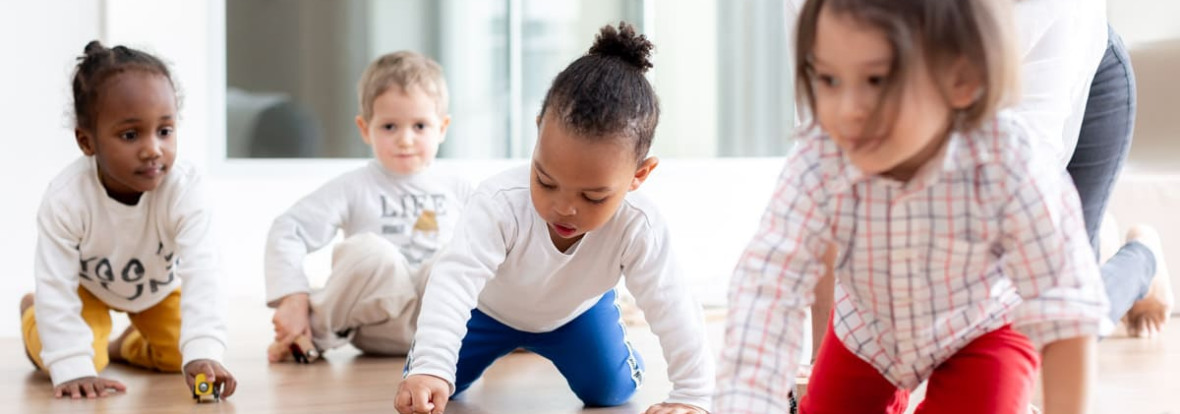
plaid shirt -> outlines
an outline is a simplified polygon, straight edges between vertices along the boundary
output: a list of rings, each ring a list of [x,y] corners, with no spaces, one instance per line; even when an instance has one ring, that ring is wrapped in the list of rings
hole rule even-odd
[[[1104,315],[1108,304],[1082,221],[1078,198],[1071,181],[1052,158],[1052,152],[1040,148],[1015,119],[1004,113],[974,132],[952,134],[941,153],[906,183],[861,173],[819,128],[802,131],[756,234],[741,258],[731,282],[725,349],[722,354],[715,404],[717,413],[757,413],[786,412],[800,355],[805,312],[814,299],[813,289],[826,267],[821,258],[829,242],[838,245],[836,301],[832,323],[838,340],[900,388],[911,389],[930,376],[936,367],[976,338],[1008,324],[1026,335],[1038,349],[1049,342],[1099,333],[1110,326]]]

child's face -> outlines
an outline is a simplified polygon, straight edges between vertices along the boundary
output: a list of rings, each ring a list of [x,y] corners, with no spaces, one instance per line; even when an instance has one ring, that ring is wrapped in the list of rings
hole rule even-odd
[[[386,170],[401,174],[413,174],[421,171],[430,165],[435,158],[440,144],[444,139],[450,120],[449,116],[440,115],[434,98],[417,88],[403,89],[395,85],[377,97],[373,103],[373,116],[368,122],[358,115],[356,121],[364,142],[371,147],[376,157]]]
[[[176,143],[175,128],[177,107],[175,93],[169,80],[160,74],[139,70],[131,70],[113,76],[102,85],[96,105],[95,131],[76,130],[76,138],[79,146],[85,154],[95,156],[101,182],[112,197],[121,200],[135,200],[141,193],[157,189],[175,160]]]
[[[620,139],[593,140],[574,135],[551,113],[540,119],[539,134],[533,156],[530,190],[533,206],[548,226],[552,241],[563,251],[588,232],[599,228],[610,220],[628,192],[639,187],[659,162],[654,158],[648,158],[637,168],[634,151],[628,140]]]
[[[812,80],[815,99],[815,111],[821,126],[841,148],[850,161],[866,174],[881,175],[902,181],[908,180],[915,172],[938,152],[949,133],[952,109],[941,92],[938,80],[927,69],[925,62],[907,62],[909,67],[903,87],[896,99],[881,100],[884,86],[889,80],[894,53],[884,31],[844,15],[834,14],[826,8],[819,12],[813,58],[814,76]],[[870,130],[869,122],[879,104],[882,119]]]

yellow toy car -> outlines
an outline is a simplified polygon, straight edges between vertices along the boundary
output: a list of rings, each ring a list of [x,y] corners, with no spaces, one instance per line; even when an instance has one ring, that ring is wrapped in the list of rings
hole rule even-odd
[[[194,384],[193,397],[199,403],[217,402],[220,398],[220,391],[214,382],[207,380],[205,374],[201,373],[196,376]]]

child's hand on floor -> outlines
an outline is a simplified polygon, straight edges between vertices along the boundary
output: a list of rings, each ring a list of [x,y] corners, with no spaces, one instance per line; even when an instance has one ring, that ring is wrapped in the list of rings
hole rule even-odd
[[[692,405],[676,403],[660,403],[652,406],[643,413],[646,414],[708,414],[707,411]]]
[[[307,293],[295,293],[283,298],[276,310],[272,321],[275,332],[275,341],[282,343],[291,343],[300,335],[311,337],[309,322],[309,299]]]
[[[450,386],[444,379],[430,375],[409,375],[400,385],[395,400],[395,407],[400,414],[442,414],[448,401],[450,392]]]
[[[189,362],[183,369],[186,382],[189,390],[193,390],[197,374],[204,374],[206,379],[213,382],[215,387],[221,387],[220,398],[224,399],[232,395],[235,391],[237,382],[233,375],[223,366],[219,363],[215,361],[207,359],[199,359]]]
[[[110,390],[117,392],[125,392],[126,388],[121,382],[114,380],[91,376],[76,379],[66,382],[54,387],[54,398],[60,398],[68,396],[74,399],[79,399],[85,397],[92,399],[113,394]]]

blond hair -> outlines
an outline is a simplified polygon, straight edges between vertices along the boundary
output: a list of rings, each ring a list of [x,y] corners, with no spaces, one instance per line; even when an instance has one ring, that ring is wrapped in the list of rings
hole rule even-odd
[[[358,93],[360,114],[365,121],[372,120],[374,100],[393,86],[398,86],[403,92],[416,87],[434,99],[440,116],[447,114],[449,96],[441,66],[433,60],[421,54],[410,51],[400,51],[381,56],[369,64],[358,83]]]

